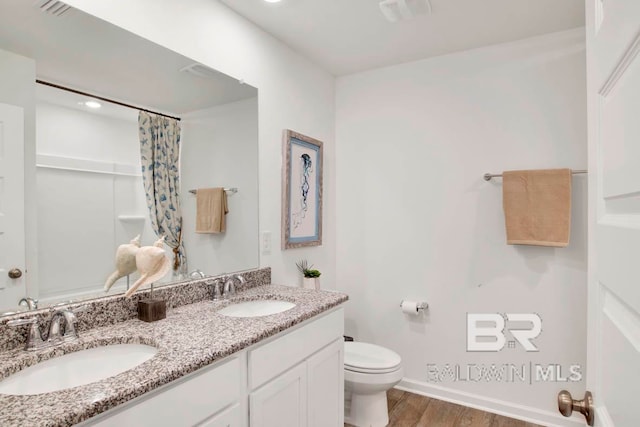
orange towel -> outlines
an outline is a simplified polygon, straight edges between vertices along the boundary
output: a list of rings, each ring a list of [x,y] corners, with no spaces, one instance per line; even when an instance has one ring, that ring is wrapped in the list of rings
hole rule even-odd
[[[571,169],[555,169],[547,170],[503,171],[503,206],[505,217],[507,240],[507,244],[565,247],[569,244],[571,212]]]
[[[226,227],[225,217],[228,212],[226,191],[220,187],[214,188],[198,189],[196,192],[196,233],[220,233],[225,231]]]

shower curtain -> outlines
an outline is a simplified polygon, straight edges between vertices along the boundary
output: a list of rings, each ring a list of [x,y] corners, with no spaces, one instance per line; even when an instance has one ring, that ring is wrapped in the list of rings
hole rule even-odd
[[[179,198],[180,179],[179,174],[180,139],[181,128],[178,120],[173,119],[140,111],[138,118],[143,181],[152,227],[158,237],[165,236],[165,243],[173,249],[174,257],[173,270],[183,274],[187,273],[186,256],[182,240],[182,217]]]

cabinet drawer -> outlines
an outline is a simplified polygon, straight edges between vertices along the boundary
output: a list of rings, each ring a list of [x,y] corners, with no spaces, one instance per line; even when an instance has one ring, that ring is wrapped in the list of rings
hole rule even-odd
[[[214,416],[210,419],[205,421],[196,427],[241,427],[242,420],[241,415],[240,405],[237,404],[226,410],[221,413]]]
[[[311,323],[250,351],[248,363],[249,369],[248,375],[249,383],[249,389],[252,390],[262,385],[291,367],[299,363],[316,351],[343,336],[344,326],[344,318],[343,309],[341,308],[315,320]]]
[[[140,427],[173,426],[171,427],[193,426],[201,422],[223,408],[237,402],[240,396],[241,368],[239,358],[234,358],[221,364],[203,368],[196,372],[147,394],[140,398],[87,421],[85,425],[107,427],[135,426]]]

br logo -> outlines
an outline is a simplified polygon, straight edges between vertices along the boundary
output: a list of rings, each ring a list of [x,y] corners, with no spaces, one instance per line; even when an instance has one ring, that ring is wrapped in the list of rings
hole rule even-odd
[[[467,313],[467,351],[472,352],[497,352],[503,349],[506,343],[509,348],[515,348],[517,343],[529,352],[536,352],[539,350],[531,341],[540,335],[542,328],[542,322],[540,316],[534,313],[507,313],[503,315],[498,313]],[[505,334],[505,330],[509,331],[514,340],[507,341]],[[512,324],[517,322],[517,326]]]

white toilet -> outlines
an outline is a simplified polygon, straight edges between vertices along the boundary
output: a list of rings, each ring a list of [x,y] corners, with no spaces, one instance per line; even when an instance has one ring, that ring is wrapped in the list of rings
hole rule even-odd
[[[345,422],[358,427],[384,427],[389,423],[386,392],[400,381],[403,376],[403,369],[401,365],[401,357],[396,353],[386,348],[371,344],[360,342],[345,342],[344,353],[345,401]]]

